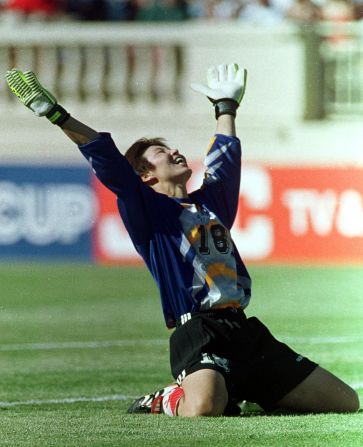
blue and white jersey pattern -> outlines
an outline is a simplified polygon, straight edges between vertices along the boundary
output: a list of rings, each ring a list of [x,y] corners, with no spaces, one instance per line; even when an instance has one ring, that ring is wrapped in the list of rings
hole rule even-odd
[[[208,294],[203,293],[200,302],[200,309],[207,309],[229,305],[239,306],[244,305],[245,294],[237,279],[236,259],[233,255],[233,248],[230,233],[214,213],[203,206],[199,208],[194,204],[181,204],[184,208],[179,218],[182,226],[184,235],[180,248],[182,255],[186,256],[191,250],[194,257],[193,261],[194,274],[193,279],[192,294],[195,299],[207,286]]]
[[[163,194],[157,193],[142,182],[124,157],[117,149],[109,134],[100,134],[100,137],[88,144],[79,146],[80,150],[89,161],[98,178],[112,191],[116,194],[120,214],[136,249],[143,258],[159,288],[166,325],[171,328],[183,314],[213,308],[232,306],[245,308],[249,302],[251,291],[251,281],[248,273],[231,238],[230,232],[238,207],[241,163],[240,141],[236,138],[217,134],[213,139],[205,160],[206,169],[204,181],[200,189],[192,192],[184,199],[171,198]]]

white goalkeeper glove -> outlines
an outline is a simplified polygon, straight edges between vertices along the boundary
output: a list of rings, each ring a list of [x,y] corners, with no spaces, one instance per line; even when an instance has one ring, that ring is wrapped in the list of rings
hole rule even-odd
[[[235,117],[237,108],[238,108],[245,92],[247,77],[247,69],[240,69],[237,64],[233,64],[226,64],[209,67],[207,75],[207,86],[202,84],[195,83],[191,84],[191,87],[194,91],[199,92],[207,96],[214,105],[216,118],[224,114],[228,114]]]
[[[9,87],[12,91],[21,101],[24,105],[32,110],[38,117],[46,116],[52,123],[61,126],[71,115],[62,107],[58,104],[56,98],[40,84],[35,74],[30,71],[23,72],[17,69],[13,69],[6,72],[6,80]]]

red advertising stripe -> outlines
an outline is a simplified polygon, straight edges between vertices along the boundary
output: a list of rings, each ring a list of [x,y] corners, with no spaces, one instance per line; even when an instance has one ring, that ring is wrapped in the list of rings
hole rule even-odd
[[[363,262],[363,169],[349,168],[281,167],[268,168],[262,165],[247,164],[243,169],[239,210],[232,233],[236,244],[243,258],[248,262]],[[99,213],[94,231],[94,246],[96,259],[100,262],[140,262],[140,258],[135,251],[119,216],[114,196],[96,181],[95,188],[99,203]],[[203,165],[197,162],[194,166],[194,175],[190,185],[190,190],[197,188],[200,184],[203,176]]]
[[[326,168],[279,168],[272,171],[274,203],[271,213],[274,222],[275,240],[275,249],[272,257],[286,260],[333,261],[363,261],[363,170],[351,168],[330,169]]]
[[[93,233],[93,249],[94,259],[99,262],[108,264],[113,263],[142,263],[142,260],[136,251],[131,241],[119,215],[117,207],[116,196],[104,186],[94,176],[94,188],[98,203],[98,214]]]

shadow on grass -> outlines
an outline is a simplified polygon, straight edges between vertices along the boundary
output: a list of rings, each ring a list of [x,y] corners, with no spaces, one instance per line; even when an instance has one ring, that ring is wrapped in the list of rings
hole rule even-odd
[[[267,411],[263,410],[258,404],[248,402],[244,402],[238,406],[242,409],[241,410],[240,414],[229,414],[225,416],[232,417],[243,417],[243,418],[267,416],[269,417],[274,416],[299,416],[310,415],[314,413],[304,413],[285,410],[281,410]],[[357,411],[359,412],[354,414],[363,414],[363,407]],[[329,413],[332,414],[337,414],[339,413]],[[347,414],[352,414],[354,413],[345,413]],[[344,414],[344,413],[340,413],[340,414]]]

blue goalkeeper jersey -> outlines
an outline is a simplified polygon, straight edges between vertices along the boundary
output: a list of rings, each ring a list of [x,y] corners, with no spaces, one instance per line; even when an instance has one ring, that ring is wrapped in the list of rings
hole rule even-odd
[[[230,232],[238,207],[241,163],[241,150],[239,138],[217,135],[213,138],[205,159],[205,177],[201,188],[192,192],[182,199],[169,197],[155,191],[143,182],[125,158],[119,151],[108,133],[102,133],[98,138],[87,144],[78,147],[90,163],[98,179],[116,195],[119,212],[137,252],[142,256],[160,291],[162,307],[167,327],[172,328],[183,314],[199,311],[230,306],[245,308],[249,303],[251,292],[251,279],[231,237]]]

